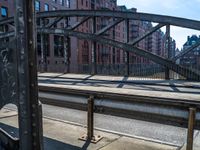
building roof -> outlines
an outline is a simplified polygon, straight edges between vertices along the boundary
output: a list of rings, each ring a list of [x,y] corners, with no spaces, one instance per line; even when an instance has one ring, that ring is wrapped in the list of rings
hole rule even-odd
[[[196,35],[194,35],[190,36],[192,37],[188,36],[187,40],[183,46],[190,46],[194,44],[198,41],[200,40],[200,35],[199,37]]]

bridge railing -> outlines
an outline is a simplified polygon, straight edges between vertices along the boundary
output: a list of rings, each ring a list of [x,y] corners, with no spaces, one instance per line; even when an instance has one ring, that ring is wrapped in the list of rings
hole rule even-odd
[[[0,108],[9,103],[17,105],[19,112],[19,144],[20,150],[35,149],[39,150],[43,149],[42,140],[42,121],[41,106],[38,100],[38,96],[36,56],[36,36],[37,32],[41,34],[50,34],[64,36],[66,41],[64,44],[65,52],[65,62],[68,62],[70,54],[68,53],[69,39],[71,36],[92,41],[92,51],[91,74],[97,74],[96,43],[106,44],[122,50],[126,52],[127,56],[131,53],[148,59],[165,68],[165,78],[169,79],[171,70],[187,79],[200,81],[200,73],[181,65],[175,63],[176,60],[161,57],[141,48],[135,47],[136,44],[157,30],[166,25],[166,35],[168,41],[167,48],[169,51],[170,25],[174,25],[194,29],[200,30],[200,21],[186,19],[167,16],[140,13],[124,12],[104,10],[61,10],[48,12],[38,13],[36,18],[42,21],[45,19],[49,19],[56,18],[51,24],[40,26],[36,29],[36,25],[34,9],[34,0],[15,0],[16,8],[15,17],[6,19],[0,20],[0,25],[10,25],[9,31],[3,31],[0,35],[0,67],[1,71],[0,76],[1,87],[0,98]],[[120,22],[126,21],[126,25],[131,20],[141,20],[145,21],[158,22],[159,24],[152,28],[141,36],[131,41],[127,38],[125,43],[117,41],[113,38],[102,36],[105,32],[112,28]],[[185,126],[187,125],[186,120],[189,120],[188,125],[189,126],[188,139],[189,150],[191,149],[191,141],[194,127],[195,128],[199,129],[199,102],[186,103],[181,101],[179,106],[175,106],[178,102],[168,104],[171,106],[166,109],[169,116],[170,114],[176,123],[180,121]],[[160,100],[156,101],[156,104],[149,103],[146,106],[146,99],[144,98],[145,103],[141,103],[140,99],[134,103],[138,105],[131,105],[130,110],[131,111],[130,116],[134,115],[133,111],[140,109],[140,111],[149,114],[149,118],[151,118],[151,114],[156,113],[155,117],[161,119],[166,112],[165,109],[161,109],[166,105],[158,105],[162,102]],[[63,18],[72,17],[78,17],[76,16],[83,17],[81,21],[68,28],[51,28]],[[115,102],[104,101],[105,107],[110,111],[127,115],[122,107],[129,106],[130,102],[117,104],[115,103],[116,108],[108,107]],[[96,28],[96,17],[109,17],[113,19],[113,23],[97,31]],[[76,30],[74,30],[88,19],[92,19],[93,30],[92,33],[84,33]],[[151,74],[152,72],[142,65],[134,66],[140,68],[139,71],[133,69],[135,74],[143,75],[147,73]],[[47,68],[47,56],[46,51],[42,50],[43,66],[45,72]],[[130,75],[130,63],[127,58],[126,63],[126,75]],[[185,51],[189,52],[199,46],[200,42],[197,43]],[[118,68],[120,70],[124,70],[119,66],[111,66],[112,73]],[[194,126],[195,111],[197,111],[197,126]],[[113,97],[116,99],[120,97],[120,95],[114,96],[109,94],[103,98]],[[153,69],[153,73],[163,71],[158,69]],[[97,95],[89,91],[85,92],[91,93],[87,97]],[[179,110],[173,113],[169,112],[169,109]],[[14,40],[7,40],[8,37],[14,37]],[[0,137],[6,135],[1,132]],[[147,119],[144,114],[141,118]],[[127,99],[124,95],[120,98]],[[128,26],[126,26],[126,30],[129,31]],[[99,66],[102,71],[103,66]],[[156,105],[157,109],[152,109]],[[189,112],[189,118],[186,116]],[[103,94],[100,92],[99,97]],[[179,118],[175,115],[180,115]]]

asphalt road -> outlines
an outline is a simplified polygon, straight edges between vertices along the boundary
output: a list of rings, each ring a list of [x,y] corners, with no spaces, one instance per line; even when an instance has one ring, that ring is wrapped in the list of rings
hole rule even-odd
[[[168,125],[163,125],[161,124],[142,121],[124,118],[120,117],[105,115],[99,114],[95,114],[95,125],[94,123],[95,128],[98,128],[111,131],[118,132],[123,134],[127,134],[133,136],[137,136],[154,140],[156,140],[174,145],[180,146],[184,144],[186,141],[187,133],[187,129],[172,126]],[[63,120],[84,125],[86,125],[87,118],[87,114],[86,112],[72,109],[64,108],[53,106],[47,105],[43,105],[43,114],[44,116]],[[195,136],[198,132],[200,131],[195,131]]]
[[[142,137],[160,141],[162,142],[169,143],[179,146],[183,145],[186,141],[187,135],[187,129],[166,125],[159,124],[136,120],[113,116],[104,115],[100,114],[95,114],[95,127],[116,132],[119,132],[123,134],[129,134],[129,135]],[[174,92],[189,93],[200,94],[200,87],[195,88],[180,86],[176,86],[177,84],[172,83],[169,87],[164,84],[141,84],[124,82],[115,82],[107,80],[101,80],[95,79],[91,80],[86,78],[87,79],[69,78],[61,78],[53,77],[55,78],[43,77],[39,77],[39,83],[45,83],[71,85],[85,86],[87,85],[94,86],[122,88],[135,89],[145,90],[152,91],[163,91]],[[55,107],[56,106],[43,105],[43,110],[44,116],[55,118],[85,125],[86,125],[87,116],[86,112],[82,111],[65,108]],[[198,132],[200,131],[195,131],[195,136]],[[159,80],[154,82],[159,83]],[[140,83],[144,83],[144,81]]]

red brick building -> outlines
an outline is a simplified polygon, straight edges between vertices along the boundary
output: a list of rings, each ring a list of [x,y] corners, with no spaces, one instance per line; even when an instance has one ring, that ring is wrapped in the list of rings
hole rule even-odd
[[[41,35],[38,34],[37,42],[38,44],[37,48],[38,52],[38,67],[41,71],[44,63],[43,52],[47,55],[47,60],[45,60],[47,64],[47,71],[54,72],[66,72],[66,70],[73,72],[90,72],[92,61],[92,42],[88,40],[81,40],[75,37],[68,37],[70,40],[70,45],[68,51],[69,60],[66,60],[66,55],[64,50],[64,46],[65,40],[64,36],[51,35],[47,35],[43,34],[44,43],[43,47],[44,51],[41,50],[42,47],[41,42]],[[130,11],[135,12],[138,10],[136,8],[128,9],[124,6],[117,6],[117,0],[51,0],[36,0],[35,5],[36,11],[52,11],[62,9],[91,9],[100,10],[105,9],[123,11]],[[126,56],[124,51],[120,49],[107,45],[97,43],[97,66],[103,67],[102,66],[106,67],[106,65],[122,65],[122,69],[124,67]],[[158,31],[143,40],[136,45],[141,48],[149,51],[155,54],[162,56],[166,56],[165,43],[165,35],[160,29]],[[149,22],[142,21],[130,20],[129,25],[130,32],[129,33],[129,39],[130,41],[140,36],[151,28],[152,24]],[[125,20],[115,27],[106,32],[107,38],[114,39],[121,42],[126,42],[126,25]],[[0,1],[1,13],[1,17],[13,16],[14,13],[12,11],[14,10],[13,1],[2,0]],[[109,24],[113,21],[113,18],[102,18],[100,17],[96,19],[96,27],[97,31],[101,29]],[[152,63],[147,59],[136,56],[134,54],[130,54],[130,64],[148,64]],[[57,27],[64,27],[72,25],[76,22],[81,20],[81,17],[72,17],[67,20],[61,21],[58,23]],[[87,21],[77,29],[78,31],[92,33],[92,19],[90,19]],[[37,23],[41,25],[41,23],[48,24],[52,20],[44,20],[44,23],[38,20]],[[173,50],[175,53],[175,45],[172,45]]]

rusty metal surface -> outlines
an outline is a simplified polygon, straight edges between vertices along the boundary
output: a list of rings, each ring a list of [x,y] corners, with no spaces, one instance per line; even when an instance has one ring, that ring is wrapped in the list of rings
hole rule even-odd
[[[195,125],[196,115],[196,109],[194,108],[189,108],[188,123],[188,130],[187,143],[186,150],[192,150],[193,148],[194,129]]]

